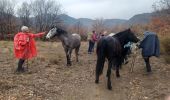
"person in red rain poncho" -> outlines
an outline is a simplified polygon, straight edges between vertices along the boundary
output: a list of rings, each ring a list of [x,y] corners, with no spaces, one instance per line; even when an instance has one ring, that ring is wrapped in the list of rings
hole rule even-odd
[[[30,59],[36,56],[37,54],[37,52],[34,38],[38,37],[42,37],[45,33],[45,32],[34,34],[29,32],[29,28],[26,26],[22,26],[21,29],[22,32],[17,33],[14,38],[14,51],[15,57],[19,59],[18,63],[18,67],[16,71],[20,72],[24,72],[24,67],[22,67],[23,64],[26,59]]]

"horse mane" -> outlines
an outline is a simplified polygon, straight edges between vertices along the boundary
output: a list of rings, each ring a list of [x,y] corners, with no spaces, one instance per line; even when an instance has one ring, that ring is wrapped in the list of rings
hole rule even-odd
[[[67,31],[64,30],[60,28],[57,28],[57,32],[61,35],[62,34],[67,34]]]
[[[115,33],[115,37],[121,38],[119,37],[123,36],[128,34],[126,33],[128,33],[132,30],[129,29],[131,28],[127,29],[116,34]]]
[[[131,32],[130,28],[128,29],[127,29],[116,34],[114,36],[115,38],[116,36],[117,40],[118,38],[121,44],[122,45],[123,45],[127,42],[129,41],[126,41],[127,35],[128,37],[129,32]]]

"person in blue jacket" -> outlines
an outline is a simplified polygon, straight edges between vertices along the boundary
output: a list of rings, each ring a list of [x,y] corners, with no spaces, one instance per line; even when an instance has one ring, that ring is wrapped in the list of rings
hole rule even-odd
[[[147,72],[151,72],[151,68],[149,60],[150,57],[154,56],[159,57],[160,55],[160,45],[158,37],[156,33],[148,31],[147,31],[145,32],[144,33],[144,38],[140,43],[139,48],[142,48],[142,55],[144,59],[146,66]]]

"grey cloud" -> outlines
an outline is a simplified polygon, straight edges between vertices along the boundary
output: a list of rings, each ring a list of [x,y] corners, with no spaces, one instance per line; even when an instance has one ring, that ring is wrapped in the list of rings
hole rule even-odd
[[[87,18],[99,18],[103,17],[104,18],[121,18],[128,19],[136,14],[151,12],[153,11],[152,6],[152,4],[159,0],[57,0],[62,6],[65,12],[71,16],[78,18],[84,17]],[[27,0],[17,0],[15,1],[22,2]]]

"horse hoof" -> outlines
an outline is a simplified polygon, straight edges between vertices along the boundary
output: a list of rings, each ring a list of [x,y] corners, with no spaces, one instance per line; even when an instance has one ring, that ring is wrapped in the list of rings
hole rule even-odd
[[[127,61],[124,63],[125,65],[129,63],[129,61]]]
[[[71,64],[67,64],[67,66],[71,66]]]
[[[116,75],[117,78],[120,78],[120,75]]]
[[[147,72],[151,72],[152,71],[151,68],[147,68]]]
[[[95,83],[98,84],[99,82],[99,80],[95,80]]]
[[[112,86],[108,86],[108,90],[112,90]]]
[[[147,70],[148,73],[153,72],[151,70]]]

